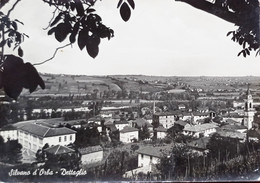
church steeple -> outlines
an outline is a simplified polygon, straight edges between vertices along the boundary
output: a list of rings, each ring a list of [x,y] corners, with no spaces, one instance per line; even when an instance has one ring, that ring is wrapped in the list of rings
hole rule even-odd
[[[246,96],[247,94],[245,101],[245,109],[244,122],[244,126],[245,126],[249,129],[253,128],[252,127],[253,122],[254,118],[254,114],[255,114],[253,106],[253,99],[249,88],[249,84],[248,83],[248,88],[246,92]]]

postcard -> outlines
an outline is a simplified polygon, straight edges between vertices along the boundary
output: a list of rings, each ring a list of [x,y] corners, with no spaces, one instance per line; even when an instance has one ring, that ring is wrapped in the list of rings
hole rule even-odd
[[[91,0],[1,0],[0,6],[0,181],[5,182],[108,181],[251,181],[260,180],[260,61],[260,29],[259,20],[260,8],[258,0],[114,0],[105,1]]]

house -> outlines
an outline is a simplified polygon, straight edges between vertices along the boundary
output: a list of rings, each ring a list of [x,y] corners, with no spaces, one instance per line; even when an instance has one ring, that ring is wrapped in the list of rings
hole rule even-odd
[[[258,130],[254,130],[250,129],[250,131],[249,129],[247,133],[248,139],[249,141],[253,141],[258,142],[260,139],[260,131]]]
[[[121,142],[126,143],[130,143],[134,141],[135,140],[137,140],[138,142],[139,137],[138,139],[139,130],[135,128],[129,126],[125,126],[122,130],[119,131],[119,138]]]
[[[0,129],[0,136],[2,136],[5,143],[6,142],[9,140],[16,140],[18,139],[18,135],[17,128],[11,125],[7,125],[1,128]]]
[[[193,152],[196,152],[200,154],[198,155],[204,155],[202,154],[208,153],[208,149],[207,146],[209,142],[210,138],[211,137],[203,137],[192,141],[188,143],[187,144],[188,147],[192,149]]]
[[[153,125],[152,125],[146,120],[141,118],[137,118],[137,119],[132,121],[132,127],[139,129],[142,129],[146,126],[148,129],[150,133],[150,137],[152,137],[154,132],[153,131]]]
[[[157,113],[153,114],[153,123],[155,126],[153,127],[157,127],[161,124],[164,128],[168,129],[172,127],[174,124],[176,117],[177,116],[173,113],[167,112],[169,113]]]
[[[221,129],[226,130],[232,131],[236,131],[241,133],[245,133],[247,131],[247,127],[246,127],[242,125],[238,125],[236,124],[232,125],[226,124],[228,125],[223,125],[221,128]]]
[[[115,126],[119,131],[123,129],[124,127],[129,126],[129,123],[125,120],[122,120],[118,121],[114,121],[114,124]]]
[[[60,145],[54,145],[56,146],[52,146],[48,148],[44,149],[44,150],[47,154],[56,155],[61,155],[75,153],[75,150],[72,149],[68,147]]]
[[[33,152],[37,152],[37,150],[42,148],[46,143],[50,146],[55,145],[62,145],[64,146],[75,142],[76,135],[76,131],[70,129],[65,127],[58,128],[54,128],[35,123],[28,123],[24,125],[21,125],[18,129],[18,142],[22,145],[24,149],[30,150]]]
[[[178,107],[179,110],[185,110],[186,108],[187,107],[183,104],[179,104]]]
[[[162,126],[158,126],[160,127],[154,129],[154,131],[156,135],[154,135],[158,138],[156,139],[162,139],[166,137],[167,135],[167,129]]]
[[[218,129],[217,133],[219,136],[233,139],[237,139],[241,142],[245,142],[246,138],[246,133],[241,133],[236,131],[232,131],[228,130]]]
[[[146,120],[141,118],[138,118],[132,121],[132,127],[134,127],[140,129],[141,129],[145,126],[148,126],[146,127],[150,130],[153,130],[153,126]]]
[[[156,165],[160,162],[161,158],[170,156],[172,151],[172,147],[170,146],[147,146],[137,150],[138,156],[138,168],[131,170],[127,172],[123,175],[126,178],[130,178],[134,175],[141,173],[147,174],[149,171],[149,175],[151,173],[159,173],[159,171],[156,167]]]
[[[216,132],[216,128],[218,127],[216,124],[212,123],[207,123],[199,125],[188,126],[183,129],[183,133],[184,135],[188,135],[193,136],[198,138],[202,136],[203,137],[207,137],[211,134]]]
[[[95,146],[92,146],[84,148],[78,149],[78,150],[81,155],[81,160],[82,164],[91,164],[101,162],[103,158],[103,148],[99,145]]]
[[[174,127],[177,132],[182,132],[185,127],[189,126],[191,125],[187,122],[182,120],[179,120],[174,123]]]

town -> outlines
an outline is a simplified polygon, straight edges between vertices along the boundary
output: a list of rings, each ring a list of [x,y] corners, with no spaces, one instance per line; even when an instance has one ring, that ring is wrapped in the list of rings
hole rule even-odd
[[[260,159],[260,128],[260,87],[259,78],[251,76],[245,77],[168,77],[133,75],[101,76],[86,76],[41,74],[46,84],[46,89],[37,91],[31,94],[25,89],[17,101],[11,100],[1,90],[0,121],[0,173],[1,181],[8,181],[59,180],[63,178],[67,180],[90,180],[94,181],[111,180],[157,181],[168,180],[180,181],[201,180],[248,180],[259,178]]]

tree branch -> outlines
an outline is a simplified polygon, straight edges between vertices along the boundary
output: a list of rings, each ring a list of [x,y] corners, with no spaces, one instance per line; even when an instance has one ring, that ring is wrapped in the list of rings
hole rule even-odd
[[[65,45],[57,48],[56,49],[52,57],[42,62],[36,63],[32,65],[41,65],[53,59],[56,55],[58,50],[59,50],[68,46],[72,45],[72,43],[69,43]]]
[[[53,15],[50,21],[49,22],[48,26],[45,28],[42,29],[45,30],[46,30],[50,27],[51,23],[53,20],[55,16],[56,12],[58,9],[59,8],[56,8],[53,13]]]
[[[13,5],[11,9],[8,11],[7,16],[8,18],[10,14],[14,9],[15,7],[19,2],[20,1],[22,0],[17,0]]]
[[[216,16],[222,19],[231,23],[233,23],[237,25],[240,25],[240,20],[238,16],[234,13],[229,11],[228,9],[223,7],[219,7],[212,3],[206,0],[174,0],[176,1],[183,2],[188,4],[196,8],[204,11],[211,14]]]

